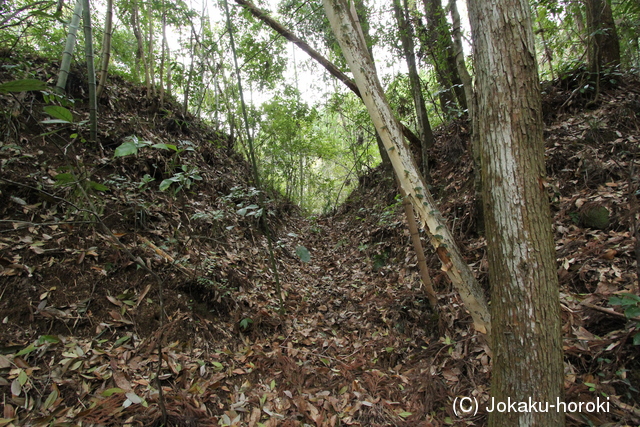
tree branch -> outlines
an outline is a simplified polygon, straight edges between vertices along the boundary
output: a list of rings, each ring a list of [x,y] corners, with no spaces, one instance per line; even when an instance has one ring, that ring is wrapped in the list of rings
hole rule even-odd
[[[259,8],[247,0],[235,0],[235,2],[245,8],[255,17],[268,25],[274,30],[285,38],[293,43],[324,67],[330,74],[338,79],[343,83],[355,94],[362,99],[360,92],[354,81],[345,74],[335,65],[281,24],[277,21],[269,16],[267,12]],[[413,144],[421,145],[421,141],[412,131],[401,123],[403,136]]]

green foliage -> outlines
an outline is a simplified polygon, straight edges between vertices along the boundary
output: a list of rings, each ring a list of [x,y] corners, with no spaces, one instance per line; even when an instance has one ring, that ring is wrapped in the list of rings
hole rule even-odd
[[[236,211],[237,214],[244,217],[247,216],[252,216],[259,217],[263,214],[263,209],[259,207],[259,206],[255,204],[252,204],[247,206],[243,207]]]
[[[184,188],[190,189],[194,181],[199,181],[203,179],[199,174],[199,170],[196,166],[182,165],[180,172],[175,173],[172,177],[165,179],[160,183],[159,188],[160,191],[164,191],[168,189],[173,186],[175,195]],[[176,186],[173,185],[175,182]]]
[[[634,318],[633,323],[636,330],[633,339],[633,345],[640,345],[640,322],[634,319],[640,318],[640,296],[630,293],[623,293],[609,298],[609,305],[614,306],[619,306],[624,309],[625,316],[630,319]]]
[[[255,82],[259,90],[270,89],[274,89],[278,83],[283,80],[283,73],[286,67],[286,58],[279,53],[286,51],[284,39],[258,30],[262,27],[262,23],[256,23],[248,28],[249,32],[243,32],[239,42],[238,51],[238,55],[245,58],[245,61],[242,69],[247,75],[249,80]]]
[[[309,251],[305,246],[300,245],[296,247],[296,253],[301,260],[302,261],[306,263],[310,262],[311,258],[311,255]]]
[[[621,306],[624,310],[625,316],[629,318],[640,317],[640,297],[634,294],[630,293],[622,293],[622,294],[610,297],[609,304],[613,306]]]
[[[256,150],[258,157],[259,169],[266,184],[280,191],[287,197],[295,200],[299,203],[304,204],[306,188],[311,185],[313,172],[313,161],[323,156],[322,146],[313,126],[317,114],[316,110],[299,101],[294,90],[286,90],[284,94],[275,96],[271,101],[263,104],[261,111],[260,133],[257,138]]]
[[[84,220],[94,220],[93,212],[100,214],[104,205],[104,199],[100,192],[105,192],[110,190],[107,186],[90,179],[91,174],[83,164],[76,166],[67,166],[60,168],[55,176],[55,185],[61,188],[68,189],[70,194],[65,198],[71,202],[67,210],[66,215],[69,219],[78,215]]]
[[[394,197],[395,202],[383,208],[378,220],[378,225],[384,226],[388,226],[392,224],[392,223],[396,218],[399,209],[403,202],[403,197],[399,194]]]
[[[122,157],[132,155],[136,155],[141,148],[150,146],[153,144],[149,141],[140,141],[135,135],[127,138],[121,145],[116,148],[114,153],[114,157]]]
[[[51,49],[51,46],[64,46],[64,34],[62,28],[63,11],[57,11],[58,2],[53,0],[48,1],[30,2],[14,0],[12,1],[3,1],[0,7],[0,47],[9,48],[15,52],[33,53],[38,52],[45,56],[55,54],[56,49]]]
[[[586,28],[586,19],[584,7],[580,2],[573,2],[553,0],[537,0],[532,2],[533,22],[536,38],[540,74],[542,79],[556,78],[563,75],[563,70],[574,70],[584,61],[585,41],[589,35]],[[623,0],[619,2],[612,2],[613,12],[620,41],[622,63],[627,69],[640,66],[640,51],[639,47],[640,29],[640,3],[634,0]]]
[[[297,35],[312,46],[323,46],[333,52],[332,59],[336,65],[342,68],[346,68],[346,64],[340,48],[331,29],[329,22],[323,10],[322,5],[316,2],[312,2],[300,0],[284,0],[279,2],[277,10],[281,17],[280,20],[287,28],[294,30]]]
[[[242,330],[246,331],[250,326],[250,325],[254,323],[252,319],[248,318],[244,318],[240,321],[239,325]]]
[[[67,109],[63,107],[53,105],[55,106],[45,106],[43,109],[44,112],[55,119],[44,120],[40,123],[50,124],[54,123],[71,124],[75,121],[72,113]]]
[[[159,191],[165,191],[172,187],[175,196],[179,191],[185,189],[189,190],[194,182],[202,180],[198,167],[186,164],[177,166],[180,154],[189,151],[194,151],[195,149],[190,141],[181,141],[181,147],[171,144],[161,143],[153,144],[149,141],[143,141],[139,139],[134,135],[129,137],[119,146],[114,150],[114,157],[122,157],[132,155],[137,155],[140,149],[148,147],[158,150],[167,150],[174,151],[171,161],[168,166],[168,170],[175,171],[173,170],[178,169],[172,176],[163,180],[159,186]],[[142,188],[154,179],[150,175],[145,175],[137,188]]]
[[[616,21],[618,34],[621,39],[621,57],[623,66],[627,69],[635,68],[636,72],[640,67],[640,2],[636,0],[623,0],[616,2],[612,2],[613,14]]]
[[[265,184],[288,197],[309,212],[328,212],[355,187],[358,177],[380,162],[374,134],[367,112],[353,95],[337,91],[315,106],[302,100],[297,92],[283,82],[287,72],[288,43],[242,7],[231,7],[232,21],[237,38],[241,75],[246,87],[262,92],[258,99],[270,99],[263,105],[250,105],[250,128],[255,132],[259,171]],[[137,3],[145,53],[151,59],[157,86],[162,52],[162,20],[164,7],[171,52],[165,59],[165,89],[170,82],[172,95],[177,97],[189,93],[189,110],[210,120],[221,129],[237,136],[241,127],[236,76],[232,75],[226,23],[205,17],[182,0],[167,3],[159,0]],[[74,2],[10,0],[0,4],[0,49],[16,52],[37,52],[59,62]],[[580,4],[559,0],[534,0],[532,8],[542,78],[557,76],[563,71],[575,70],[584,53],[584,10]],[[298,0],[279,1],[275,15],[277,19],[344,69],[343,59],[320,4]],[[131,24],[133,1],[116,2],[114,12],[117,24],[113,31],[110,71],[132,79],[145,74],[136,72],[137,43]],[[430,37],[432,52],[423,46],[421,72],[431,125],[435,127],[444,120],[435,106],[438,95],[445,95],[452,87],[440,87],[432,64],[444,69],[443,38],[448,38],[449,24],[440,15],[435,25],[440,31],[430,35],[425,32],[415,37]],[[0,84],[0,93],[28,90],[40,90],[51,105],[44,110],[52,117],[44,122],[65,129],[71,124],[78,126],[62,98],[55,98],[33,79],[43,67],[26,59],[6,66],[18,81]],[[393,52],[386,65],[396,64],[401,53],[397,28],[388,7],[369,2],[356,2],[361,21],[373,45]],[[621,41],[624,67],[640,67],[640,7],[637,0],[621,0],[612,3]],[[127,140],[116,151],[116,157],[135,155],[148,146],[174,152],[163,173],[167,178],[161,185],[163,189],[187,188],[197,181],[198,173],[181,169],[188,164],[179,158],[186,145],[151,145],[146,141]],[[406,76],[400,72],[384,81],[390,101],[400,120],[411,129],[416,129],[413,103]],[[96,40],[100,42],[105,13],[97,7],[93,12]],[[150,28],[155,39],[153,52],[147,52]],[[588,81],[578,90],[588,92],[596,89]],[[297,69],[318,67],[296,60]],[[414,18],[422,20],[422,8],[416,8]],[[139,182],[140,189],[150,184],[150,177]],[[78,35],[79,46],[84,42],[81,30]],[[237,138],[241,150],[245,138]],[[75,53],[83,51],[78,45]]]
[[[22,92],[31,91],[37,91],[46,89],[46,83],[39,80],[33,79],[24,79],[20,80],[12,81],[0,84],[0,93]]]

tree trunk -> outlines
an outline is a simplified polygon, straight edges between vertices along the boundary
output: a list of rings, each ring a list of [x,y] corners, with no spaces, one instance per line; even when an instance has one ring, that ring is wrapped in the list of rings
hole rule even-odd
[[[154,96],[156,95],[155,79],[155,67],[154,44],[154,32],[153,9],[153,2],[148,0],[147,9],[147,16],[149,32],[148,36],[147,69],[149,73],[150,78],[149,83],[151,91],[151,95]]]
[[[473,104],[473,86],[471,77],[466,66],[462,42],[461,21],[455,0],[449,0],[448,7],[451,15],[452,21],[453,55],[457,70],[462,84],[466,108],[468,111],[468,116],[471,120],[473,116],[472,108]]]
[[[480,141],[475,128],[477,121],[475,118],[475,99],[473,93],[473,85],[471,77],[467,69],[464,54],[462,42],[461,23],[460,17],[455,0],[450,0],[448,5],[453,24],[452,32],[454,43],[454,55],[459,75],[463,83],[464,92],[468,113],[469,120],[471,124],[471,153],[473,164],[473,169],[475,204],[475,221],[477,234],[484,235],[484,222],[482,198],[482,186],[480,156]]]
[[[71,61],[76,43],[77,33],[81,17],[83,5],[83,0],[77,0],[75,6],[69,27],[69,30],[62,58],[60,69],[56,86],[56,91],[61,94],[65,92],[67,79],[69,74]]]
[[[90,11],[90,4],[89,0],[84,0],[83,9],[83,18],[85,41],[85,53],[87,64],[88,83],[89,91],[90,131],[90,142],[97,142],[97,108],[96,85],[96,80],[94,64],[94,56],[92,38],[91,16]]]
[[[102,48],[101,65],[99,83],[96,96],[99,99],[106,84],[108,73],[108,67],[110,59],[110,55],[112,34],[112,24],[113,4],[113,0],[107,0],[107,8],[106,13]]]
[[[541,12],[539,8],[535,7],[536,15],[536,20],[539,24],[539,28],[536,30],[534,30],[536,34],[539,34],[541,39],[544,50],[544,52],[549,68],[552,82],[555,80],[555,74],[553,64],[553,52],[545,35],[546,31],[542,23],[545,17]]]
[[[415,214],[410,200],[406,195],[397,179],[396,179],[403,198],[403,206],[407,220],[408,228],[412,241],[414,252],[416,253],[420,276],[424,285],[430,305],[433,311],[437,313],[438,305],[437,295],[433,286],[433,282],[431,279],[422,244],[417,223],[415,219]]]
[[[453,101],[454,95],[463,111],[467,109],[467,103],[461,79],[459,75],[454,54],[454,48],[448,23],[446,19],[446,14],[442,6],[441,0],[424,0],[425,11],[427,20],[427,49],[431,52],[436,72],[443,87],[443,89],[447,89],[449,94],[446,99]],[[449,111],[453,106],[451,104]]]
[[[142,33],[140,28],[139,11],[137,0],[133,0],[132,2],[131,21],[132,29],[137,42],[136,60],[135,67],[135,74],[138,78],[140,74],[140,64],[142,63],[144,67],[145,77],[144,81],[147,89],[147,98],[150,98],[150,92],[151,90],[149,76],[149,70],[147,64],[144,48]]]
[[[165,85],[164,76],[167,46],[166,29],[166,6],[163,0],[162,7],[162,26],[161,59],[160,64],[159,77],[160,107],[162,108],[164,104],[165,90]]]
[[[407,19],[408,12],[406,0],[404,2],[404,9],[400,4],[400,0],[394,0],[393,3],[394,12],[399,30],[401,43],[403,48],[405,59],[407,63],[410,83],[416,114],[419,137],[421,141],[421,155],[422,159],[421,170],[424,177],[428,178],[429,174],[428,159],[428,149],[434,145],[434,138],[428,117],[420,80],[417,69],[415,58],[414,42],[413,40],[414,34],[411,26]]]
[[[586,9],[587,25],[589,34],[587,54],[590,72],[598,73],[605,68],[620,65],[620,48],[619,41],[612,13],[610,0],[584,0]]]
[[[483,333],[490,333],[491,325],[487,306],[482,290],[462,256],[424,181],[421,177],[414,160],[403,139],[402,131],[399,121],[395,118],[387,101],[379,81],[360,28],[355,10],[347,5],[347,0],[323,0],[324,8],[334,33],[343,51],[345,57],[354,76],[362,97],[378,133],[382,139],[402,188],[411,202],[442,264],[442,268],[448,275],[473,319],[476,330]]]
[[[529,401],[553,404],[563,397],[563,365],[558,278],[549,204],[544,185],[545,178],[543,128],[540,93],[529,2],[525,0],[496,0],[489,2],[475,0],[468,3],[473,37],[477,80],[477,131],[482,141],[481,153],[484,207],[491,288],[491,299],[493,367],[491,393],[495,403]],[[564,412],[550,409],[546,412],[490,412],[489,426],[560,426],[564,424]]]
[[[190,49],[190,58],[191,58],[186,84],[184,89],[183,104],[183,113],[187,114],[188,110],[190,90],[193,77],[195,57],[194,37],[195,31],[192,25],[191,29],[189,51]]]

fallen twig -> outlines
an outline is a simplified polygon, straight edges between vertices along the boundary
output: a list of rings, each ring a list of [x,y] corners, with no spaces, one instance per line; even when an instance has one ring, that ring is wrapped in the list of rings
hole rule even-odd
[[[585,302],[581,302],[581,305],[613,316],[621,318],[630,320],[639,321],[640,323],[640,317],[627,317],[625,314],[616,312],[616,311],[610,308],[601,307],[590,303]]]

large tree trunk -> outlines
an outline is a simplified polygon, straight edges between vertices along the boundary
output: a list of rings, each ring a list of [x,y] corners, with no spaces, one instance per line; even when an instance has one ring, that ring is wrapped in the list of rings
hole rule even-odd
[[[558,279],[549,205],[544,185],[545,179],[543,129],[540,93],[529,3],[525,0],[495,0],[490,2],[475,0],[468,2],[473,36],[477,81],[477,132],[482,141],[481,150],[484,207],[491,288],[491,299],[493,367],[491,391],[494,402],[527,401],[555,404],[563,395],[563,362]],[[489,426],[561,426],[564,422],[564,413],[550,408],[547,412],[493,412],[489,414]]]
[[[434,138],[428,117],[419,75],[417,69],[415,57],[415,48],[413,38],[414,36],[412,27],[407,19],[408,11],[406,0],[401,4],[401,0],[393,0],[393,7],[399,30],[401,43],[403,48],[405,59],[407,64],[412,95],[416,114],[418,131],[421,142],[421,149],[422,159],[421,170],[424,177],[427,178],[429,173],[428,160],[428,149],[434,145]]]
[[[354,76],[362,97],[378,133],[382,139],[402,188],[411,202],[442,264],[442,270],[446,271],[454,286],[459,293],[467,310],[471,313],[476,330],[485,333],[490,333],[491,325],[487,306],[482,290],[462,256],[422,177],[410,152],[404,143],[401,125],[394,115],[385,97],[370,56],[354,8],[347,5],[347,0],[323,0],[325,11],[348,64]]]
[[[620,61],[620,50],[619,41],[612,13],[610,0],[584,0],[586,9],[587,25],[589,34],[588,43],[588,55],[589,68],[591,72],[598,73],[604,68],[619,65]]]

